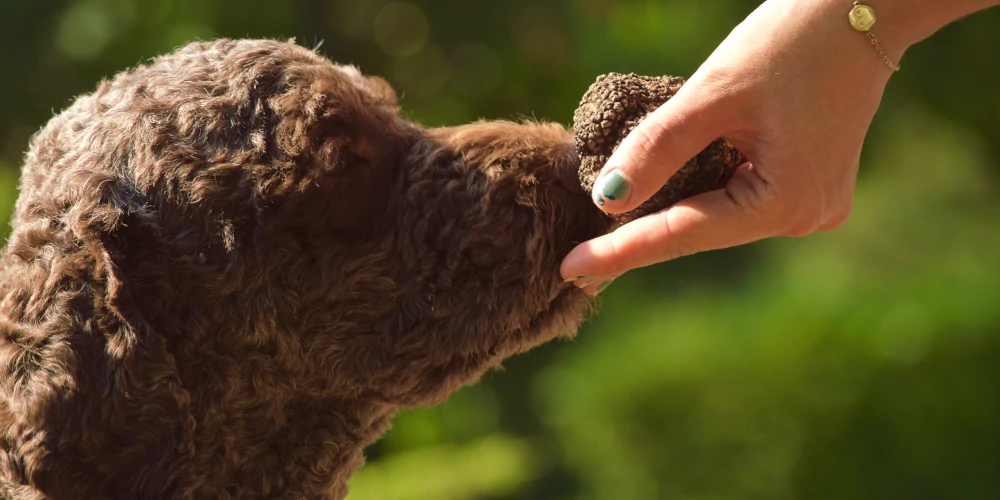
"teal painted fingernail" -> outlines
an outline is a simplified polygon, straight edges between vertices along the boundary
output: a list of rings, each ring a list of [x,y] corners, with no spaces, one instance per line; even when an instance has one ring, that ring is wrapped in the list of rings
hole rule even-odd
[[[598,281],[598,279],[596,278],[591,278],[586,281],[579,286],[582,288],[589,286]]]
[[[585,278],[585,276],[576,276],[578,277],[573,277],[565,279],[564,282],[571,282],[579,280]]]
[[[625,201],[629,194],[630,190],[630,186],[626,179],[616,170],[603,177],[600,191],[600,195],[607,199],[618,201]]]
[[[605,290],[607,288],[613,283],[614,279],[612,279],[604,282],[598,287],[596,293],[599,294]]]

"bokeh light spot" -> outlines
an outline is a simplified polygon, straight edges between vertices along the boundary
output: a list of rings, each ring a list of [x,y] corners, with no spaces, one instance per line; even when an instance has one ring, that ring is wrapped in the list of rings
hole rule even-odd
[[[450,63],[444,50],[435,44],[428,44],[422,50],[411,56],[398,59],[393,69],[394,82],[403,95],[424,98],[433,96],[439,93],[447,83],[450,72]]]
[[[89,60],[98,55],[112,39],[114,35],[113,17],[106,6],[95,2],[82,2],[73,5],[64,12],[59,24],[56,37],[56,44],[60,52],[67,57],[74,60]]]
[[[386,5],[379,11],[374,20],[374,36],[376,44],[387,54],[397,57],[411,56],[421,50],[427,42],[430,29],[429,21],[423,11],[415,5],[407,2],[394,2]]]
[[[351,1],[335,2],[331,7],[329,18],[330,25],[340,33],[350,38],[361,40],[366,40],[371,37],[374,20],[380,9],[386,3],[382,0],[370,0],[368,1]]]
[[[451,83],[459,93],[468,97],[481,97],[492,93],[500,84],[503,72],[502,62],[496,50],[482,44],[476,43],[461,46],[454,50],[451,59],[452,72],[451,77]]]
[[[523,13],[513,27],[516,42],[521,54],[535,64],[534,69],[549,72],[558,72],[563,71],[570,65],[572,53],[571,44],[567,34],[554,15],[548,10],[536,6],[530,8]]]

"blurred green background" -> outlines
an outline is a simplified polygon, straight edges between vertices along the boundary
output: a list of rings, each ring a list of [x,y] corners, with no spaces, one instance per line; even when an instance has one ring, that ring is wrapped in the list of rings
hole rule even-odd
[[[520,357],[439,407],[402,413],[385,439],[368,450],[369,462],[353,479],[350,500],[459,499],[975,499],[1000,498],[1000,72],[1000,8],[954,24],[907,54],[868,136],[852,219],[841,229],[800,239],[781,239],[686,258],[623,277],[604,294],[603,311],[580,331],[577,341],[552,344]],[[460,124],[479,118],[539,118],[568,124],[579,98],[596,76],[609,71],[688,75],[757,3],[749,0],[511,0],[502,1],[186,0],[3,1],[0,38],[0,219],[7,221],[16,196],[18,170],[28,139],[49,117],[100,80],[192,40],[219,37],[294,37],[334,59],[386,77],[398,88],[406,114],[426,125]]]

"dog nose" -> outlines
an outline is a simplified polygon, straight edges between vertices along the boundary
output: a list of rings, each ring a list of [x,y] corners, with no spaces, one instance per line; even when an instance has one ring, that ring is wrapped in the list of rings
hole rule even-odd
[[[555,159],[555,173],[556,181],[564,188],[575,194],[588,195],[582,186],[579,176],[580,158],[575,146],[568,145],[564,153],[560,155],[561,157]]]

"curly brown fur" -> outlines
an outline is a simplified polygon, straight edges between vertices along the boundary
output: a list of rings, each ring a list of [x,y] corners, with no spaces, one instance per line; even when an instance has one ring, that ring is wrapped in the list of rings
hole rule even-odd
[[[573,183],[578,165],[572,134],[558,125],[489,122],[429,131],[401,120],[390,86],[289,43],[223,40],[194,44],[106,82],[54,118],[33,140],[25,163],[12,234],[0,265],[0,494],[16,499],[209,498],[344,498],[348,477],[362,462],[362,448],[386,432],[391,416],[403,407],[436,404],[507,357],[554,338],[573,335],[591,305],[581,291],[558,278],[559,261],[576,243],[606,232],[608,222]]]
[[[671,98],[683,85],[685,79],[677,77],[651,77],[628,74],[610,73],[599,77],[584,95],[574,115],[574,127],[581,160],[579,175],[582,186],[589,192],[604,165],[623,140],[646,116]],[[634,210],[612,216],[622,224],[648,214],[661,210],[689,197],[709,191],[723,188],[744,159],[742,154],[724,139],[718,139],[674,174],[663,188]]]

